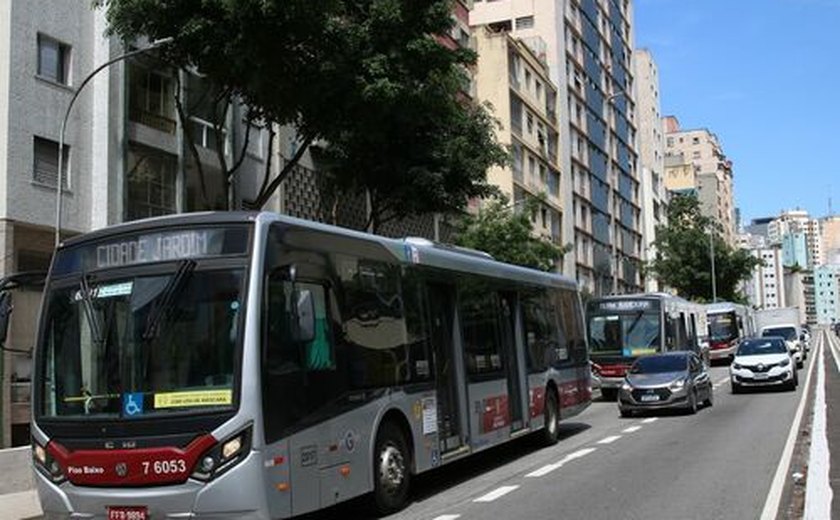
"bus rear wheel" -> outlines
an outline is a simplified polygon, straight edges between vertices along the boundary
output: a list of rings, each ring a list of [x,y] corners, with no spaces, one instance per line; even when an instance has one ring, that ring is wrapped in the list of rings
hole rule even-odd
[[[377,435],[374,462],[374,489],[373,496],[374,506],[377,512],[383,515],[393,513],[403,508],[407,500],[410,481],[410,455],[405,438],[401,430],[392,422],[386,422],[381,426]]]

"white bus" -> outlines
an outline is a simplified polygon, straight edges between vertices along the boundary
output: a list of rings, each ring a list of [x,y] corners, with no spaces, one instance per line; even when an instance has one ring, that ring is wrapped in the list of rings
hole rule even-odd
[[[743,339],[753,336],[756,332],[755,327],[754,314],[751,308],[744,305],[728,302],[719,302],[706,305],[709,325],[710,360],[731,360],[738,346]]]
[[[384,513],[404,506],[412,476],[537,430],[550,443],[558,439],[558,421],[579,414],[590,402],[590,376],[581,305],[576,283],[568,278],[496,262],[484,254],[440,246],[424,240],[394,240],[268,213],[225,213],[184,214],[120,225],[69,240],[58,248],[47,282],[36,349],[32,434],[37,483],[44,512],[55,517],[158,518],[284,518],[310,512],[372,491],[373,504]]]

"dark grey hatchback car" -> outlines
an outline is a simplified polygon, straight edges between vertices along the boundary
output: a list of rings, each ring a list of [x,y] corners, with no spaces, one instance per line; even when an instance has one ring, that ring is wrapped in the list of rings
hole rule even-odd
[[[680,351],[641,357],[633,363],[619,391],[618,404],[621,415],[626,417],[637,411],[679,408],[692,414],[696,412],[700,403],[711,406],[713,402],[713,389],[711,379],[704,363],[694,352]]]

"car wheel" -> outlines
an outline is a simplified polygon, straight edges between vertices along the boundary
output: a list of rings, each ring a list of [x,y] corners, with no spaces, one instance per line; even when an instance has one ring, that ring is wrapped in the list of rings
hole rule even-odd
[[[618,390],[613,388],[607,389],[601,389],[602,399],[609,401],[616,401],[618,394]]]
[[[377,436],[374,462],[374,490],[373,495],[375,510],[382,515],[394,513],[404,507],[408,494],[410,479],[410,453],[402,431],[392,422],[385,422],[381,427]]]
[[[557,398],[553,390],[547,389],[544,407],[544,418],[543,443],[547,445],[552,445],[557,443],[559,438],[559,426]]]
[[[797,369],[802,369],[804,365],[804,362],[802,361],[798,361],[796,364]]]
[[[688,402],[689,400],[687,411],[690,414],[696,414],[698,410],[698,405],[697,398],[696,389],[692,389],[691,393],[689,395]]]
[[[619,408],[620,416],[623,418],[628,418],[633,416],[633,412],[630,410],[622,408]]]
[[[731,383],[731,393],[734,394],[738,394],[742,392],[742,389],[740,385],[736,383]]]

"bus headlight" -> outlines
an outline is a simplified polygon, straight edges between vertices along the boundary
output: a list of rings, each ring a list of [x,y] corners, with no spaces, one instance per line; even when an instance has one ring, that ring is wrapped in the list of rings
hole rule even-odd
[[[66,478],[59,464],[49,453],[46,448],[34,441],[32,445],[33,461],[35,468],[47,477],[54,483],[58,484],[64,481]]]
[[[209,481],[224,473],[245,458],[250,450],[252,433],[252,427],[250,426],[217,444],[207,451],[200,459],[191,477],[203,481]]]

